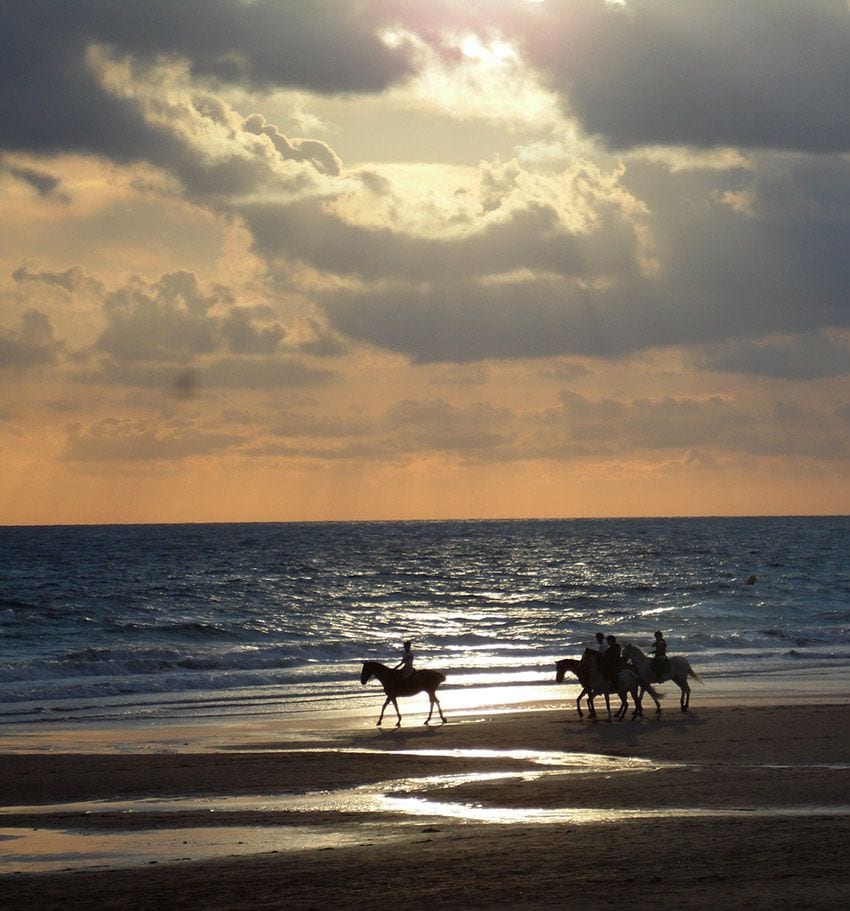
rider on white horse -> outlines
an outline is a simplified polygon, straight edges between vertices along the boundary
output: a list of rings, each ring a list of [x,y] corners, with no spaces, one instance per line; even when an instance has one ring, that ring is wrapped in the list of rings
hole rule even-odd
[[[667,645],[665,640],[661,631],[655,631],[655,640],[650,650],[654,656],[652,660],[652,669],[658,679],[670,672],[670,662],[666,655]]]

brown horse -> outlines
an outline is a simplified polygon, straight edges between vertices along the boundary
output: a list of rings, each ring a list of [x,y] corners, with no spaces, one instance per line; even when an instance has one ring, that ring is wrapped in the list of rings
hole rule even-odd
[[[434,707],[436,704],[442,723],[446,723],[436,692],[437,688],[446,680],[445,674],[432,670],[416,670],[407,677],[402,676],[401,672],[374,661],[363,662],[360,680],[365,685],[373,675],[379,680],[383,687],[386,697],[376,726],[381,726],[385,710],[391,701],[397,713],[396,727],[401,726],[401,716],[397,702],[398,697],[412,696],[425,691],[430,698],[430,712],[424,724],[428,725],[432,716]]]

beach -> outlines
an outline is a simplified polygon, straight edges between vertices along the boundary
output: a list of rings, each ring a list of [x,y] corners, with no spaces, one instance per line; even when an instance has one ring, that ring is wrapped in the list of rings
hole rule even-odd
[[[837,908],[850,901],[850,704],[713,704],[683,715],[670,698],[663,714],[617,723],[579,719],[572,704],[449,716],[448,724],[425,727],[412,709],[399,729],[374,727],[374,717],[290,720],[281,732],[274,725],[130,730],[5,737],[0,758],[1,854],[0,905],[5,908],[123,909],[358,908],[369,904],[403,909],[591,907],[608,908]]]

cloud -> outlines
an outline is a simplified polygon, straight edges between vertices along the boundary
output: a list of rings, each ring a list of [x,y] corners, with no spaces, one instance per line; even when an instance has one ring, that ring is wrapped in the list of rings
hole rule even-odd
[[[85,274],[84,270],[79,266],[74,266],[60,272],[47,270],[35,271],[26,266],[21,266],[12,272],[12,276],[15,282],[23,284],[31,283],[35,284],[42,283],[49,286],[57,287],[69,293],[85,291],[97,294],[103,292],[104,287],[101,282]]]
[[[133,0],[118,5],[89,0],[57,4],[49,0],[30,0],[25,4],[3,4],[0,21],[0,140],[6,149],[46,153],[72,151],[106,155],[114,160],[157,159],[157,149],[169,140],[149,127],[132,100],[106,92],[86,56],[94,46],[109,48],[112,54],[147,64],[167,58],[185,61],[192,76],[257,88],[296,87],[318,92],[379,92],[410,74],[411,65],[404,47],[390,49],[378,36],[376,23],[363,14],[363,4],[313,0],[309,4],[230,0]]]
[[[292,355],[293,350],[310,350],[299,342],[291,349],[286,346],[287,333],[267,306],[240,307],[232,290],[220,284],[202,285],[193,273],[181,271],[166,274],[154,283],[135,277],[104,296],[103,313],[106,323],[96,340],[92,352],[102,355],[96,369],[84,369],[75,375],[79,381],[171,390],[179,398],[190,398],[205,389],[272,389],[326,384],[334,375],[330,370],[313,367]]]
[[[219,320],[209,312],[217,304],[232,302],[230,294],[225,288],[216,288],[205,294],[200,288],[195,275],[185,272],[165,274],[153,287],[135,278],[127,287],[108,293],[103,310],[109,323],[96,341],[96,347],[120,360],[150,360],[167,362],[213,351],[218,347]]]
[[[846,458],[850,451],[850,435],[837,412],[785,401],[763,404],[755,400],[744,402],[719,396],[616,399],[611,397],[592,399],[570,392],[561,394],[561,407],[537,422],[535,441],[539,457],[640,458],[642,454],[656,455],[663,452],[695,454],[706,451],[733,453],[739,456],[766,457],[780,455],[829,460]]]
[[[74,374],[74,380],[87,384],[131,387],[162,390],[180,399],[190,399],[208,390],[244,390],[271,391],[289,388],[302,388],[322,386],[332,381],[336,376],[334,371],[315,367],[287,354],[270,357],[218,357],[185,365],[124,362],[104,360],[94,369],[82,370]]]
[[[12,368],[23,370],[55,364],[63,345],[54,339],[53,328],[49,319],[44,313],[32,309],[25,312],[20,319],[17,327],[13,328],[0,327],[0,368]]]
[[[205,430],[190,424],[171,426],[144,420],[129,420],[109,418],[97,422],[86,429],[80,423],[67,428],[67,440],[62,459],[74,462],[173,462],[216,453],[234,448],[242,441],[238,435]]]
[[[246,132],[267,136],[276,150],[284,160],[303,161],[312,162],[318,170],[329,175],[338,176],[342,168],[342,163],[334,151],[324,142],[307,139],[289,139],[276,127],[268,122],[259,114],[252,114],[244,121],[243,128]]]
[[[430,239],[387,228],[361,226],[344,220],[316,199],[284,206],[268,203],[249,204],[240,208],[260,252],[269,257],[280,255],[303,262],[320,270],[375,281],[396,279],[414,282],[507,272],[519,268],[539,270],[566,275],[584,273],[594,266],[585,262],[583,249],[574,234],[560,227],[557,213],[550,206],[534,205],[516,212],[504,221],[494,220],[468,236]]]
[[[482,404],[461,408],[440,399],[421,401],[407,399],[401,401],[389,409],[385,418],[395,442],[392,448],[410,452],[423,451],[492,458],[498,454],[500,458],[512,451],[513,437],[511,430],[512,414],[508,409]]]
[[[340,287],[319,297],[335,327],[350,337],[406,354],[418,362],[549,356],[563,354],[615,357],[659,346],[701,346],[736,340],[753,342],[772,336],[848,327],[850,316],[846,290],[850,283],[850,261],[845,252],[850,228],[850,161],[838,157],[767,155],[754,156],[748,167],[671,172],[663,163],[629,160],[619,177],[620,202],[616,185],[597,189],[585,199],[586,212],[577,227],[568,228],[554,207],[531,203],[502,217],[483,224],[477,232],[457,238],[429,239],[346,224],[315,204],[289,209],[290,219],[270,208],[266,219],[247,216],[259,246],[268,256],[288,254],[321,269],[357,276],[362,284]],[[738,205],[730,196],[746,197],[747,205]],[[838,352],[823,364],[836,365]],[[300,236],[297,225],[310,226]]]
[[[526,53],[548,72],[552,84],[561,92],[566,108],[577,116],[585,130],[618,149],[654,144],[791,149],[822,152],[850,150],[850,124],[846,115],[846,99],[850,90],[850,10],[844,0],[687,0],[627,0],[621,5],[599,0],[551,4],[547,29],[525,35]]]
[[[812,332],[788,338],[747,342],[732,343],[720,349],[706,351],[695,358],[698,365],[706,370],[764,376],[792,380],[808,380],[850,374],[850,346],[833,338],[825,332]]]
[[[20,165],[0,159],[0,174],[4,170],[13,177],[24,182],[34,189],[39,196],[55,198],[62,202],[68,202],[69,198],[59,189],[62,179],[42,169]]]

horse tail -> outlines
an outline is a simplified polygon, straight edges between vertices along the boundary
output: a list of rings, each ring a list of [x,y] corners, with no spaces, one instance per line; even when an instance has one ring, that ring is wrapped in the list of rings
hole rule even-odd
[[[695,672],[691,666],[689,661],[685,658],[685,664],[687,673],[687,677],[689,677],[694,679],[701,684],[704,684],[704,682],[700,676]]]
[[[434,672],[437,679],[439,685],[445,682],[446,678],[446,675],[440,672]]]

